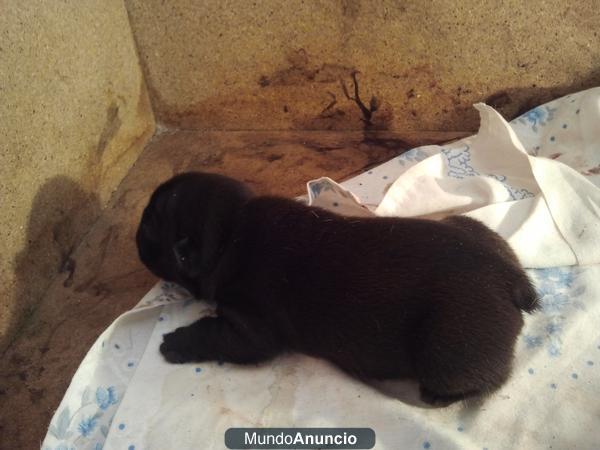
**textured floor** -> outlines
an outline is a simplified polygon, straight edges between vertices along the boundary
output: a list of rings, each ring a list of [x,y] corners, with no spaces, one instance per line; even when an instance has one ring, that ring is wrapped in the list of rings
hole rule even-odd
[[[133,238],[138,219],[149,196],[158,183],[177,173],[188,170],[203,170],[226,174],[245,181],[258,193],[291,196],[303,194],[306,180],[325,175],[337,180],[346,179],[418,145],[444,142],[462,137],[468,133],[454,132],[397,134],[391,133],[379,134],[325,132],[204,132],[179,131],[164,133],[154,138],[125,179],[113,195],[111,202],[79,246],[64,263],[37,310],[31,316],[18,338],[1,357],[0,380],[0,448],[37,449],[46,432],[50,420],[83,356],[100,333],[120,314],[136,304],[157,280],[138,261]]]

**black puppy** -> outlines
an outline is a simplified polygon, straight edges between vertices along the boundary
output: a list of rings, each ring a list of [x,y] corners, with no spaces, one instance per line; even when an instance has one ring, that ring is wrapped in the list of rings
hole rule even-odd
[[[181,284],[197,297],[217,302],[217,316],[203,318],[164,336],[160,351],[169,362],[219,360],[242,364],[263,361],[285,351],[296,351],[327,359],[353,375],[365,379],[416,378],[420,383],[423,401],[442,404],[495,391],[510,375],[515,341],[523,325],[522,311],[532,312],[538,304],[535,291],[511,249],[501,237],[477,221],[459,215],[438,221],[414,219],[345,217],[289,199],[254,196],[241,182],[215,174],[187,173],[174,177],[157,188],[144,212],[136,238],[141,260],[158,277]]]

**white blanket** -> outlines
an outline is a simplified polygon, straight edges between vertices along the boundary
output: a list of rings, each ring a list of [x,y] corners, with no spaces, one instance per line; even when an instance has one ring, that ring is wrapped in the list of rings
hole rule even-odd
[[[412,150],[418,156],[407,165],[400,156],[402,170],[383,176],[395,180],[375,210],[375,215],[405,217],[429,217],[438,218],[452,214],[464,214],[480,220],[503,236],[512,247],[525,267],[535,268],[600,263],[600,189],[573,168],[557,160],[528,154],[510,125],[491,107],[478,103],[477,108],[481,115],[481,127],[478,135],[444,146],[430,146]],[[329,197],[342,194],[343,190],[331,180],[324,178],[309,183],[311,204],[330,208],[332,203]],[[600,160],[600,134],[594,137],[587,135],[572,143],[575,152],[581,147],[596,148],[598,153],[589,155]],[[563,131],[570,125],[579,128],[579,121],[564,117]],[[550,151],[556,141],[563,138],[559,130],[549,138]],[[325,185],[332,194],[321,200],[314,190],[321,191]],[[577,105],[569,103],[572,115],[576,119],[582,118]],[[360,210],[347,203],[344,213],[351,214]],[[595,112],[600,124],[599,103]],[[355,181],[345,184],[351,191]],[[580,163],[588,165],[593,162],[581,159]]]
[[[480,219],[507,238],[525,266],[541,268],[529,271],[538,289],[544,310],[527,318],[524,332],[518,342],[513,376],[501,390],[480,406],[457,404],[445,409],[426,409],[411,405],[416,397],[415,386],[409,383],[396,386],[408,404],[350,378],[327,363],[300,355],[287,356],[259,366],[245,367],[213,363],[170,365],[164,362],[158,351],[162,334],[193,321],[208,311],[208,306],[191,300],[188,294],[167,283],[160,283],[131,311],[121,316],[102,334],[83,361],[51,423],[43,449],[89,448],[94,449],[222,449],[225,429],[236,426],[369,427],[376,431],[376,449],[494,449],[517,448],[591,449],[600,448],[600,302],[599,198],[600,168],[600,89],[592,89],[540,106],[508,125],[493,109],[479,104],[483,124],[478,135],[443,147],[431,146],[415,149],[339,186],[326,178],[309,183],[309,202],[340,211],[362,214],[439,217],[451,213],[464,213]]]

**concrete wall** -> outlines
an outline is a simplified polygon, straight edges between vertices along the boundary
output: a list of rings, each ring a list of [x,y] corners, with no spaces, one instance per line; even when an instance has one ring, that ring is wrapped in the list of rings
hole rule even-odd
[[[235,0],[125,0],[158,120],[169,126],[206,129],[362,129],[365,117],[355,102],[345,96],[341,83],[345,83],[350,97],[354,97],[352,75],[357,70],[360,96],[368,110],[371,97],[376,96],[378,109],[371,117],[369,127],[402,130],[460,130],[477,128],[477,117],[471,106],[474,102],[486,100],[509,117],[556,96],[600,83],[600,9],[596,1],[566,2],[562,0],[483,2],[479,0],[394,1],[340,0],[262,0],[258,2]]]
[[[69,255],[133,163],[154,131],[154,121],[123,2],[119,0],[96,1],[92,0],[42,1],[4,0],[0,17],[0,207],[0,351],[7,344],[36,305],[50,281],[60,271],[70,273],[76,269]]]

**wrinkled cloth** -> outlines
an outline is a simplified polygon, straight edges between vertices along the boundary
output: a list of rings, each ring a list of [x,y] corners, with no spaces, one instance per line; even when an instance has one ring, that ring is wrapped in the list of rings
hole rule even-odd
[[[552,101],[529,112],[508,124],[490,107],[479,105],[483,125],[477,135],[445,146],[430,146],[414,149],[340,185],[325,177],[308,183],[308,202],[346,214],[442,217],[452,213],[462,213],[478,218],[507,238],[535,283],[543,310],[527,317],[524,329],[517,343],[513,375],[505,385],[482,405],[458,403],[444,409],[428,409],[413,405],[418,395],[415,383],[397,383],[398,398],[353,379],[326,362],[301,355],[286,355],[264,364],[245,367],[214,363],[168,365],[157,351],[163,334],[211,312],[210,305],[193,300],[188,293],[170,283],[160,282],[134,309],[122,315],[100,336],[82,362],[50,424],[42,449],[224,449],[223,435],[228,427],[370,427],[376,431],[376,449],[499,449],[512,448],[597,449],[600,442],[600,328],[600,267],[598,255],[598,189],[600,178],[600,89],[593,89]]]
[[[428,146],[412,150],[407,163],[406,156],[398,158],[394,174],[389,174],[386,165],[379,168],[386,180],[395,179],[372,213],[380,216],[440,218],[452,214],[463,214],[480,220],[507,240],[525,267],[536,268],[600,263],[600,188],[593,183],[598,181],[598,162],[600,158],[600,134],[581,133],[578,140],[573,137],[569,127],[582,128],[581,118],[593,113],[600,124],[600,102],[588,102],[580,100],[575,102],[566,102],[562,108],[548,106],[535,109],[556,112],[559,128],[547,138],[545,153],[560,148],[562,152],[567,152],[562,139],[571,138],[573,152],[581,152],[580,158],[576,159],[578,166],[572,167],[558,160],[564,153],[541,154],[541,145],[534,145],[535,154],[528,154],[513,128],[491,107],[481,104],[475,105],[481,116],[481,126],[478,134],[445,146]],[[346,214],[363,213],[360,199],[350,193],[357,180],[338,186],[327,177],[309,183],[310,204],[327,208],[334,203],[329,196],[342,196]],[[542,126],[538,118],[541,113],[530,112],[524,118],[530,117],[536,130]],[[317,194],[323,191],[331,193],[323,199]],[[582,104],[590,106],[581,113]],[[553,148],[556,142],[561,142],[561,147]],[[589,95],[599,96],[599,91]]]

